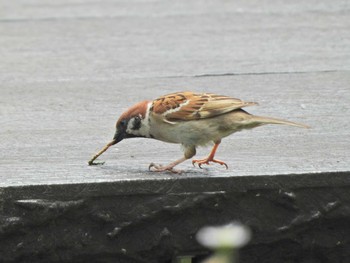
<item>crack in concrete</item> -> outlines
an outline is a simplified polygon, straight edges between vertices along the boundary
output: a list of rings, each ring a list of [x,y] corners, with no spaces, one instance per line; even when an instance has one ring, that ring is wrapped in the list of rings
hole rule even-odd
[[[265,72],[248,72],[236,73],[232,72],[222,73],[208,73],[204,74],[188,75],[169,76],[163,77],[166,78],[198,78],[213,77],[234,76],[256,75],[274,75],[295,74],[303,74],[324,73],[345,72],[349,72],[350,70],[317,70],[313,71],[285,71],[277,72],[279,71]]]

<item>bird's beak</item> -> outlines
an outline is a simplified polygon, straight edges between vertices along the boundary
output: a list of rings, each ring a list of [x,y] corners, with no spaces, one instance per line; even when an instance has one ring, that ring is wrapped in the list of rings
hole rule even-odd
[[[126,139],[126,132],[123,130],[117,129],[114,135],[112,143],[114,143],[110,145],[112,145],[116,144],[123,140],[125,137]]]

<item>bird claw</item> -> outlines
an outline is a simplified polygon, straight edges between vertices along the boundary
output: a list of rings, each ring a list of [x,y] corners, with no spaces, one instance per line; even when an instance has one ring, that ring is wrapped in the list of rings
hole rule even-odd
[[[163,172],[168,171],[172,173],[179,174],[180,174],[183,172],[180,170],[173,169],[173,167],[169,166],[155,165],[157,164],[151,163],[149,166],[149,171],[154,172]]]
[[[163,166],[159,165],[156,165],[156,164],[152,162],[152,164],[151,162],[148,168],[150,172],[151,171],[153,170],[151,168],[159,169]]]
[[[192,160],[192,163],[194,167],[196,163],[197,164],[200,169],[204,169],[202,167],[203,164],[210,165],[210,162],[219,163],[217,164],[224,165],[228,170],[228,165],[224,162],[219,160],[206,158],[207,159],[197,160]]]

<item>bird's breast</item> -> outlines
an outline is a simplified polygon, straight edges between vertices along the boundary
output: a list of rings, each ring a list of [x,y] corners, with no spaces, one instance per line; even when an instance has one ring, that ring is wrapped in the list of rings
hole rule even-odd
[[[158,119],[157,118],[151,119],[150,132],[151,136],[156,139],[166,142],[173,143],[177,143],[185,145],[205,145],[212,141],[216,141],[222,138],[227,136],[233,132],[232,127],[226,125],[222,122],[222,118],[215,117],[217,118],[212,118],[189,121],[181,121],[169,123]]]

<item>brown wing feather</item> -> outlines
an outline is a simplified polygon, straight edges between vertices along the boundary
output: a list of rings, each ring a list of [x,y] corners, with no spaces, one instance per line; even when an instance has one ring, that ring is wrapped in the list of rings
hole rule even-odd
[[[175,93],[162,96],[154,100],[152,106],[153,112],[157,114],[163,114],[167,111],[172,110],[174,110],[180,107],[180,105],[184,103],[188,100],[188,96],[190,92],[177,92],[179,93]]]
[[[218,95],[210,93],[179,92],[163,96],[153,101],[153,113],[164,115],[167,121],[183,121],[207,118],[226,113],[240,108],[258,104],[254,102],[245,102],[241,100],[221,95]]]

